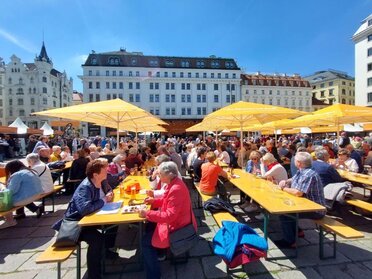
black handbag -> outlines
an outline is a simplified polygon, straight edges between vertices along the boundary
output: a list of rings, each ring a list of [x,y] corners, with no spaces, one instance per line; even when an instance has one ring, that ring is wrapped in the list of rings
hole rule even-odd
[[[81,228],[78,224],[79,221],[74,220],[70,220],[66,218],[65,217],[62,221],[60,228],[57,235],[55,243],[52,245],[55,247],[63,247],[74,246],[78,243],[79,235],[80,237]]]
[[[196,232],[192,222],[192,217],[191,206],[190,208],[190,216],[191,220],[190,224],[187,225],[177,230],[170,233],[169,232],[170,245],[170,249],[172,253],[176,256],[182,254],[186,252],[194,246],[198,241],[198,237],[197,232]],[[169,227],[168,225],[168,229],[169,231]]]

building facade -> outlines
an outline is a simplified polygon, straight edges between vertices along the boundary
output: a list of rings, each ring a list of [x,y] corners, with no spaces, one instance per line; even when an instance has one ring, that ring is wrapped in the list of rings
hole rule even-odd
[[[372,106],[372,14],[362,21],[360,26],[354,34],[352,38],[355,44],[355,93],[356,91],[355,100],[355,104],[363,106]]]
[[[68,106],[72,104],[73,80],[68,78],[65,72],[60,72],[53,68],[53,64],[50,58],[48,57],[44,43],[43,44],[39,55],[35,58],[34,63],[23,63],[19,57],[12,55],[8,64],[2,63],[0,71],[0,113],[1,125],[7,126],[13,122],[19,116],[27,126],[31,128],[40,128],[44,122],[49,122],[48,118],[29,115],[32,113],[49,109]]]
[[[116,51],[104,53],[90,53],[83,67],[83,73],[81,77],[83,83],[84,103],[119,98],[142,108],[172,124],[178,121],[177,125],[169,125],[175,127],[183,125],[182,121],[190,122],[199,121],[206,115],[226,105],[241,100],[240,87],[240,79],[241,71],[234,59],[211,57],[206,58],[159,56],[148,56],[138,52],[128,52],[123,49]],[[83,135],[90,135],[99,134],[104,135],[108,134],[108,129],[101,127],[99,131],[92,124],[83,124]],[[170,131],[170,133],[179,133],[183,131]]]
[[[304,77],[309,82],[312,87],[312,96],[330,105],[338,103],[344,104],[355,105],[355,83],[354,78],[348,75],[344,72],[333,70],[325,70],[316,72],[312,75]]]
[[[312,105],[311,88],[308,82],[299,76],[297,75],[289,76],[282,74],[270,75],[266,75],[259,73],[254,74],[243,74],[241,78],[241,88],[243,100],[250,102],[259,103],[296,109],[303,111],[311,111]]]

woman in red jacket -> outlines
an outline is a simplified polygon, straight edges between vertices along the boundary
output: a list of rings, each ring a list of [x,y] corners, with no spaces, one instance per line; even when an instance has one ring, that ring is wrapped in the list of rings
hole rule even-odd
[[[143,210],[139,211],[139,216],[145,218],[150,222],[156,223],[156,227],[150,224],[142,240],[143,250],[143,254],[147,278],[157,279],[161,277],[160,269],[160,265],[158,261],[156,248],[169,248],[169,233],[179,229],[189,224],[192,221],[196,231],[197,227],[196,220],[193,213],[189,191],[184,183],[178,176],[178,170],[177,165],[173,162],[163,162],[158,168],[161,182],[166,183],[167,184],[163,198],[157,199],[150,197],[146,198],[146,203],[152,205],[152,208],[158,208],[158,210]]]

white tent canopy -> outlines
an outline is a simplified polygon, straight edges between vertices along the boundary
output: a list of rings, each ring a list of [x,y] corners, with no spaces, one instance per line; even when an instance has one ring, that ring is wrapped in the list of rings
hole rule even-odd
[[[26,134],[27,132],[28,126],[24,124],[22,120],[18,117],[17,117],[13,123],[9,125],[9,127],[13,127],[17,128],[17,134]]]
[[[54,134],[54,132],[50,125],[46,122],[44,122],[44,123],[40,129],[41,130],[43,130],[43,135],[50,135]]]

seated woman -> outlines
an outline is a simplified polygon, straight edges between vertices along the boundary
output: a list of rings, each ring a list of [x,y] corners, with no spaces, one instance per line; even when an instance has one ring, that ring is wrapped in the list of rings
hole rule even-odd
[[[219,146],[218,144],[217,150],[214,151],[215,154],[217,159],[222,163],[224,163],[228,165],[230,165],[230,156],[228,152],[225,144],[220,144]]]
[[[68,146],[64,146],[63,148],[62,146],[62,151],[60,155],[61,156],[61,160],[66,161],[73,161],[73,158],[71,154],[70,149]]]
[[[345,148],[340,148],[338,152],[338,157],[336,160],[335,165],[334,163],[335,168],[344,170],[352,172],[358,173],[359,169],[358,165],[356,161],[350,157],[350,152]]]
[[[108,173],[113,175],[120,174],[122,175],[124,173],[124,169],[123,171],[122,166],[125,162],[125,155],[118,155],[114,157],[112,161],[109,165],[108,168]]]
[[[227,173],[218,165],[214,163],[216,159],[215,153],[211,151],[206,154],[206,158],[207,162],[201,165],[202,174],[201,179],[199,185],[200,191],[204,194],[208,195],[213,196],[218,194],[222,199],[227,199],[227,193],[225,188],[223,184],[218,181],[219,176],[226,178],[228,177]]]
[[[7,185],[7,188],[11,191],[12,195],[13,206],[24,206],[29,204],[35,200],[43,191],[40,179],[35,171],[27,168],[21,161],[17,160],[12,161],[7,163],[5,169]],[[12,213],[10,213],[4,216],[5,222],[0,225],[0,230],[8,227],[14,226],[18,223],[14,219]],[[36,207],[36,211],[38,207]]]
[[[78,158],[73,161],[70,170],[69,177],[69,181],[65,185],[65,194],[70,194],[74,193],[75,185],[77,186],[80,182],[86,178],[86,168],[90,160],[86,157],[86,153],[84,149],[78,149],[77,152]]]
[[[136,167],[139,168],[143,165],[143,162],[141,158],[141,154],[138,154],[138,150],[135,148],[133,147],[129,149],[129,154],[127,158],[125,160],[126,169],[126,173],[129,175],[130,174],[130,170]]]
[[[261,171],[262,177],[273,182],[273,183],[277,184],[282,180],[287,180],[288,176],[287,172],[284,167],[280,164],[278,162],[275,158],[273,154],[270,153],[266,153],[262,158]]]
[[[114,198],[114,193],[107,186],[104,182],[107,176],[107,170],[108,162],[98,159],[91,162],[87,165],[86,172],[87,178],[82,181],[75,192],[63,217],[78,221],[85,216],[90,214],[102,208],[104,204],[112,202]],[[80,234],[79,241],[84,241],[88,244],[87,257],[88,277],[93,279],[97,278],[101,278],[101,263],[103,246],[105,249],[105,253],[107,258],[117,258],[118,254],[109,249],[114,247],[116,235],[117,227],[108,230],[106,234],[102,234],[96,227],[83,227]],[[54,229],[59,230],[62,220],[53,225]],[[104,189],[101,185],[105,185]]]
[[[178,170],[177,165],[173,162],[163,162],[158,168],[161,182],[167,184],[164,196],[160,199],[156,199],[149,197],[145,200],[147,204],[151,204],[153,209],[160,208],[157,210],[139,210],[139,217],[146,218],[149,222],[146,228],[146,232],[143,237],[142,241],[143,251],[143,257],[146,273],[146,278],[157,279],[161,279],[161,271],[156,248],[167,248],[170,246],[169,233],[177,230],[191,223],[197,231],[197,224],[192,209],[190,195],[187,187],[182,180],[178,176]],[[156,224],[156,227],[150,224]]]

